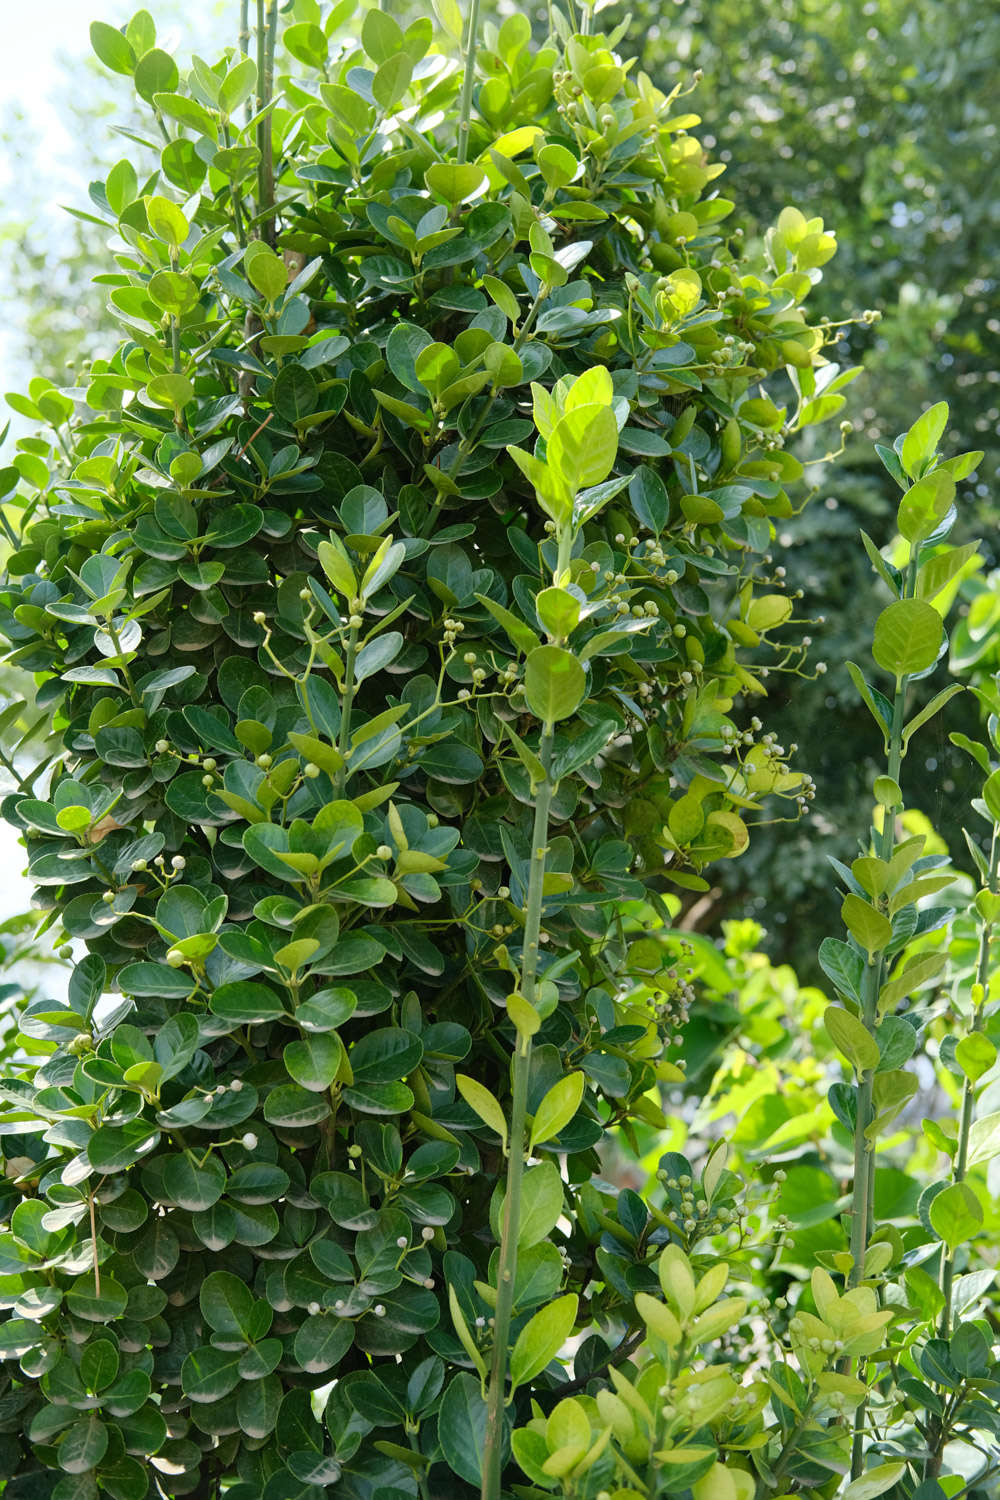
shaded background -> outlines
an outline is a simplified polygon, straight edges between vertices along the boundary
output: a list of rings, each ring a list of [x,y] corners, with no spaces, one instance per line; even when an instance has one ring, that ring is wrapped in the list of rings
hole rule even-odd
[[[681,107],[702,115],[701,140],[728,168],[720,186],[750,235],[763,229],[787,203],[822,217],[841,242],[815,302],[834,322],[877,308],[882,322],[846,328],[841,357],[867,370],[848,390],[852,430],[839,463],[820,471],[819,490],[801,517],[781,525],[778,542],[793,585],[804,589],[803,614],[826,617],[812,629],[814,658],[829,666],[821,678],[773,677],[767,723],[818,783],[813,815],[798,827],[760,828],[698,920],[713,932],[723,916],[755,916],[766,925],[770,952],[815,979],[815,952],[822,937],[840,925],[827,854],[850,859],[867,828],[866,788],[881,769],[881,744],[846,675],[845,658],[866,665],[871,622],[882,604],[857,535],[863,526],[881,546],[891,540],[896,493],[871,452],[873,441],[891,442],[929,402],[947,400],[952,410],[947,450],[985,449],[952,540],[981,538],[987,571],[1000,565],[997,531],[1000,294],[995,248],[1000,237],[1000,143],[993,105],[1000,60],[1000,10],[979,0],[704,0],[639,0],[621,48],[665,90],[703,76]],[[101,291],[89,278],[108,264],[101,229],[59,207],[67,203],[86,212],[88,183],[99,167],[134,149],[114,129],[132,123],[130,81],[109,75],[89,56],[88,21],[123,23],[134,7],[116,0],[40,0],[5,17],[7,61],[0,89],[0,352],[4,390],[23,388],[33,373],[70,386],[79,362],[118,343]],[[919,741],[903,770],[906,804],[923,809],[962,863],[961,812],[976,785],[938,722]],[[162,47],[209,53],[236,40],[237,0],[198,4],[166,0],[152,6]],[[0,845],[0,917],[25,905],[21,852],[7,830]],[[948,706],[948,729],[974,729],[976,704],[968,694]],[[611,6],[595,23],[606,31],[625,17],[625,7]],[[422,7],[384,0],[400,20],[422,13]],[[9,700],[27,688],[0,676],[0,692]],[[311,0],[282,7],[311,20]]]

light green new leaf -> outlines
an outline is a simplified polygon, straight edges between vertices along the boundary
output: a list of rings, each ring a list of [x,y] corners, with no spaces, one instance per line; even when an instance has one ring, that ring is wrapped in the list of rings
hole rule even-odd
[[[184,243],[188,235],[190,226],[181,209],[172,201],[161,196],[153,196],[146,200],[146,211],[149,224],[153,234],[175,250]]]
[[[951,1184],[935,1197],[930,1205],[929,1216],[931,1225],[950,1250],[971,1239],[983,1225],[982,1208],[975,1193],[965,1182]]]
[[[937,694],[904,728],[902,736],[902,751],[905,756],[910,739],[915,731],[926,723],[956,695],[964,690],[961,684],[953,683]]]
[[[524,682],[525,695],[531,712],[545,724],[551,724],[570,717],[575,712],[586,695],[586,676],[583,666],[571,652],[553,645],[544,645],[533,650],[527,658]]]
[[[973,1085],[995,1064],[997,1057],[997,1047],[981,1032],[973,1032],[960,1040],[955,1047],[955,1058],[965,1075]],[[985,1124],[992,1118],[1000,1119],[1000,1116],[987,1116],[978,1124]]]
[[[557,1081],[544,1096],[535,1115],[530,1137],[530,1150],[558,1135],[560,1131],[576,1114],[584,1094],[585,1078],[583,1072],[574,1072]]]
[[[877,1041],[860,1020],[842,1007],[829,1006],[824,1015],[824,1026],[839,1051],[848,1059],[859,1074],[877,1067],[880,1059],[880,1053]]]
[[[454,206],[481,195],[488,185],[488,179],[482,167],[471,163],[442,162],[433,164],[426,169],[424,179],[427,186],[433,193],[450,205]]]
[[[482,1353],[476,1344],[462,1310],[454,1287],[449,1284],[448,1289],[449,1306],[454,1327],[458,1336],[470,1359],[482,1378],[486,1378],[486,1364]]]
[[[891,604],[879,615],[875,628],[872,653],[877,664],[898,679],[925,670],[937,660],[943,637],[943,624],[937,611],[928,603],[914,599],[902,599]]]
[[[525,1172],[522,1183],[521,1212],[518,1240],[518,1250],[536,1245],[547,1238],[563,1211],[564,1185],[557,1166],[549,1159]]]
[[[317,555],[327,577],[339,594],[348,601],[357,595],[357,582],[350,559],[342,542],[334,533],[328,541],[321,542],[317,549]]]
[[[988,1163],[1000,1154],[1000,1112],[995,1112],[984,1116],[973,1123],[970,1130],[968,1162],[969,1166]]]
[[[939,402],[924,411],[912,425],[904,439],[900,457],[905,472],[912,477],[935,455],[948,420],[949,410],[947,403]]]
[[[529,1320],[518,1337],[511,1355],[510,1368],[512,1389],[524,1384],[539,1374],[562,1348],[569,1337],[576,1321],[578,1298],[575,1293],[558,1299],[542,1309]]]
[[[555,469],[571,492],[597,484],[606,479],[614,464],[618,446],[618,429],[613,410],[606,405],[588,404],[570,409],[556,424],[546,446],[547,461]]]
[[[892,928],[890,920],[861,897],[852,892],[845,899],[841,908],[841,916],[850,933],[866,951],[870,962],[875,953],[885,948],[891,940]]]
[[[535,607],[540,622],[553,639],[564,639],[568,637],[579,622],[582,602],[566,589],[559,587],[550,587],[543,590],[536,596]]]
[[[902,496],[897,513],[897,526],[901,535],[914,545],[931,536],[948,512],[953,502],[955,493],[955,481],[946,470],[938,469],[922,477]]]
[[[875,1467],[851,1482],[843,1493],[842,1500],[872,1500],[889,1490],[906,1469],[907,1465],[903,1462],[893,1462]]]
[[[456,1074],[455,1081],[461,1095],[484,1123],[499,1135],[505,1152],[507,1147],[507,1121],[500,1103],[489,1090],[475,1080],[465,1075]]]

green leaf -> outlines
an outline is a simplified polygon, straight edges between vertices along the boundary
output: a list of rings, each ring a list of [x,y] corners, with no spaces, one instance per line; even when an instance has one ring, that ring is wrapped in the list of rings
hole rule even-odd
[[[841,1007],[829,1006],[824,1014],[824,1026],[839,1051],[848,1059],[859,1074],[877,1067],[880,1060],[880,1053],[877,1041],[860,1020]]]
[[[910,739],[915,731],[929,721],[935,715],[956,695],[964,690],[961,684],[954,683],[940,691],[904,728],[902,736],[902,749],[904,756],[908,748]]]
[[[501,624],[514,645],[522,654],[527,655],[541,645],[540,638],[529,626],[510,611],[484,595],[476,594],[476,599],[479,604],[486,608],[496,621]]]
[[[176,64],[171,56],[161,49],[154,47],[142,55],[137,62],[134,69],[134,84],[138,95],[147,102],[152,102],[154,95],[159,92],[170,93],[176,91],[179,81],[179,73]]]
[[[900,455],[903,469],[911,477],[915,476],[922,467],[934,457],[948,421],[949,411],[947,402],[939,402],[925,410],[913,424],[904,438]]]
[[[576,1114],[583,1097],[586,1080],[583,1072],[573,1072],[557,1081],[546,1093],[536,1111],[531,1129],[529,1149],[532,1153],[535,1147],[555,1137]]]
[[[912,544],[916,545],[931,536],[948,513],[954,500],[955,490],[955,481],[947,471],[939,469],[926,474],[907,490],[900,502],[897,515],[897,526],[901,535]]]
[[[219,90],[218,107],[223,114],[230,116],[250,97],[257,83],[257,67],[252,58],[244,57],[227,72]]]
[[[955,1058],[969,1082],[974,1085],[994,1066],[997,1058],[997,1049],[991,1040],[979,1032],[973,1032],[958,1041],[955,1048]]]
[[[1000,771],[993,771],[983,784],[982,797],[987,809],[994,822],[1000,822]]]
[[[329,45],[328,38],[320,26],[312,23],[303,22],[286,27],[283,33],[282,40],[285,47],[294,58],[307,66],[319,69],[325,67],[328,55]]]
[[[247,276],[251,284],[265,299],[272,306],[284,292],[288,281],[288,271],[282,258],[260,241],[254,241],[248,249],[244,262]]]
[[[986,1115],[974,1121],[970,1129],[968,1163],[971,1166],[988,1163],[1000,1154],[1000,1111]]]
[[[316,553],[330,583],[345,600],[349,601],[357,595],[358,585],[349,556],[342,542],[335,534],[331,534],[329,540],[320,543]]]
[[[481,1393],[479,1380],[469,1373],[463,1372],[455,1376],[446,1389],[439,1408],[437,1425],[438,1439],[446,1462],[456,1475],[478,1488],[482,1480],[487,1418],[487,1409]]]
[[[923,600],[932,601],[945,590],[950,582],[957,577],[976,554],[979,543],[972,542],[956,547],[950,547],[945,551],[927,558],[919,567],[916,583],[916,597]]]
[[[513,1389],[535,1378],[565,1345],[575,1325],[579,1298],[574,1294],[561,1297],[543,1308],[530,1319],[517,1338],[510,1360],[510,1375]]]
[[[867,953],[870,963],[875,953],[887,947],[892,938],[892,925],[888,917],[877,910],[861,897],[851,892],[845,899],[841,908],[841,916],[850,933]]]
[[[655,470],[646,465],[640,465],[634,472],[630,480],[628,490],[633,509],[640,523],[658,536],[666,526],[669,516],[669,498],[663,480]]]
[[[525,1172],[522,1184],[521,1219],[518,1234],[518,1249],[527,1248],[546,1240],[563,1212],[564,1186],[558,1169],[553,1162],[546,1160]]]
[[[89,1322],[107,1323],[121,1317],[125,1311],[127,1303],[127,1294],[124,1287],[111,1277],[102,1272],[99,1292],[92,1272],[78,1278],[67,1291],[65,1301],[66,1307],[75,1316]]]
[[[550,587],[541,591],[536,597],[535,602],[536,612],[543,627],[553,639],[566,639],[579,623],[581,608],[581,601],[567,589],[559,587]]]
[[[209,1005],[212,1012],[231,1026],[259,1023],[281,1019],[285,1013],[283,1002],[277,993],[264,984],[248,981],[235,981],[219,986],[210,996]]]
[[[300,1040],[287,1043],[283,1052],[284,1062],[290,1076],[306,1090],[322,1092],[329,1088],[336,1078],[343,1058],[343,1048],[337,1036],[324,1032],[306,1036]]]
[[[939,654],[943,636],[943,624],[937,611],[928,603],[914,599],[902,599],[890,604],[878,617],[875,628],[872,653],[877,664],[898,679],[924,670],[934,664]]]
[[[293,1344],[293,1351],[296,1362],[308,1373],[319,1373],[336,1368],[353,1343],[355,1330],[352,1322],[328,1313],[310,1316],[297,1330]]]
[[[532,650],[527,659],[524,682],[525,697],[531,712],[545,724],[550,724],[567,718],[574,714],[587,694],[585,669],[571,652],[553,645],[544,645]]]
[[[861,1002],[861,986],[864,969],[864,963],[861,955],[847,944],[838,939],[826,938],[821,945],[818,954],[820,964],[826,974],[842,992],[859,1003]]]
[[[588,404],[571,409],[557,422],[546,444],[547,462],[554,468],[570,491],[574,493],[583,488],[597,484],[606,479],[614,464],[618,446],[618,428],[613,410],[606,405]]]
[[[241,1350],[227,1350],[206,1346],[193,1351],[184,1359],[181,1369],[181,1387],[188,1400],[198,1404],[206,1404],[218,1401],[235,1389],[241,1380],[240,1365],[242,1354]]]
[[[431,164],[425,171],[424,178],[427,187],[437,196],[452,206],[466,202],[484,192],[488,185],[488,179],[482,167],[470,163],[445,162]]]
[[[403,53],[398,53],[381,64],[378,69],[372,82],[372,95],[385,112],[391,111],[406,94],[413,76],[413,61]]]
[[[226,1185],[226,1170],[220,1159],[212,1155],[200,1163],[183,1154],[168,1157],[163,1168],[163,1187],[170,1199],[180,1207],[191,1212],[203,1211],[213,1206],[221,1197]]]
[[[316,410],[319,400],[317,382],[311,372],[300,364],[288,363],[278,372],[271,389],[271,398],[278,413],[287,420],[293,423],[299,422]]]
[[[161,196],[154,196],[146,199],[146,211],[148,222],[153,233],[175,250],[179,248],[187,238],[190,228],[187,219],[179,207],[173,201]]]
[[[56,1450],[59,1466],[68,1474],[83,1474],[97,1467],[107,1451],[109,1440],[108,1427],[92,1412],[87,1418],[73,1424],[62,1437]]]
[[[101,21],[93,21],[90,26],[90,39],[94,52],[101,62],[112,71],[128,76],[132,74],[136,61],[136,54],[123,32]]]
[[[448,1289],[449,1307],[453,1324],[460,1341],[474,1366],[478,1371],[482,1379],[486,1379],[487,1370],[483,1354],[478,1347],[469,1328],[454,1286],[449,1284]]]
[[[254,1303],[253,1294],[242,1280],[229,1272],[215,1271],[206,1276],[201,1284],[199,1299],[202,1315],[210,1328],[218,1334],[241,1339],[246,1338],[250,1329]]]
[[[850,1482],[843,1492],[842,1500],[873,1500],[890,1489],[907,1469],[906,1462],[892,1462],[870,1469],[858,1478]]]
[[[376,10],[366,13],[361,28],[362,45],[370,58],[379,66],[402,48],[404,36],[401,26],[387,13]]]
[[[952,1184],[936,1195],[930,1205],[929,1214],[931,1226],[951,1251],[974,1237],[983,1225],[983,1212],[976,1194],[965,1182]]]
[[[847,661],[845,665],[855,686],[887,742],[890,729],[890,725],[885,715],[881,710],[872,689],[866,681],[859,667],[851,661]]]
[[[455,1082],[460,1094],[484,1123],[501,1137],[502,1148],[506,1153],[508,1136],[506,1119],[501,1104],[486,1087],[466,1075],[455,1074]]]

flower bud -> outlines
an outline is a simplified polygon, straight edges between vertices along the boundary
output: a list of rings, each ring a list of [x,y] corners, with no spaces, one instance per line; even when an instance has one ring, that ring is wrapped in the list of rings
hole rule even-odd
[[[258,1145],[258,1137],[252,1132],[247,1132],[241,1138],[241,1145],[248,1151],[252,1151],[256,1149]]]
[[[392,858],[393,852],[390,846],[383,844],[378,846],[376,853],[377,857],[384,861]]]

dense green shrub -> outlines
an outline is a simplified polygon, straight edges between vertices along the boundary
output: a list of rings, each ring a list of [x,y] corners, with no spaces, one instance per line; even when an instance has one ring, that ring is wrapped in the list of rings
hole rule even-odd
[[[664,1050],[685,1018],[690,987],[671,957],[669,884],[702,892],[710,862],[739,855],[767,796],[805,807],[810,783],[756,720],[733,720],[735,699],[762,697],[765,671],[802,660],[772,538],[801,467],[782,450],[788,432],[837,413],[844,381],[800,307],[835,244],[820,222],[788,209],[759,251],[746,256],[688,115],[617,61],[613,39],[557,30],[538,50],[521,16],[484,29],[479,90],[451,56],[460,16],[442,3],[443,51],[430,24],[366,13],[360,49],[335,37],[348,12],[299,1],[282,39],[295,71],[273,80],[278,7],[260,5],[257,63],[236,53],[181,77],[142,11],[121,32],[95,25],[98,56],[133,82],[166,140],[147,178],[125,157],[91,195],[116,240],[109,290],[126,342],[70,393],[36,380],[14,409],[54,432],[22,440],[7,475],[12,548],[0,623],[65,746],[55,771],[8,799],[49,926],[83,945],[65,1004],[30,1003],[2,1092],[2,1453],[8,1499],[229,1495],[234,1500],[372,1500],[546,1493],[742,1500],[788,1488],[837,1489],[865,1385],[817,1367],[791,1323],[771,1351],[792,1372],[775,1399],[753,1373],[764,1335],[720,1254],[733,1235],[743,1281],[768,1234],[720,1147],[699,1167],[668,1153],[648,1200],[602,1180],[601,1139],[666,1128],[657,1084],[684,1082]],[[868,1284],[828,1307],[844,1358],[875,1352],[888,1317]],[[657,1417],[618,1367],[645,1342],[636,1390],[677,1392]],[[867,1324],[860,1342],[843,1332],[859,1308]],[[560,1356],[575,1334],[571,1386]]]

